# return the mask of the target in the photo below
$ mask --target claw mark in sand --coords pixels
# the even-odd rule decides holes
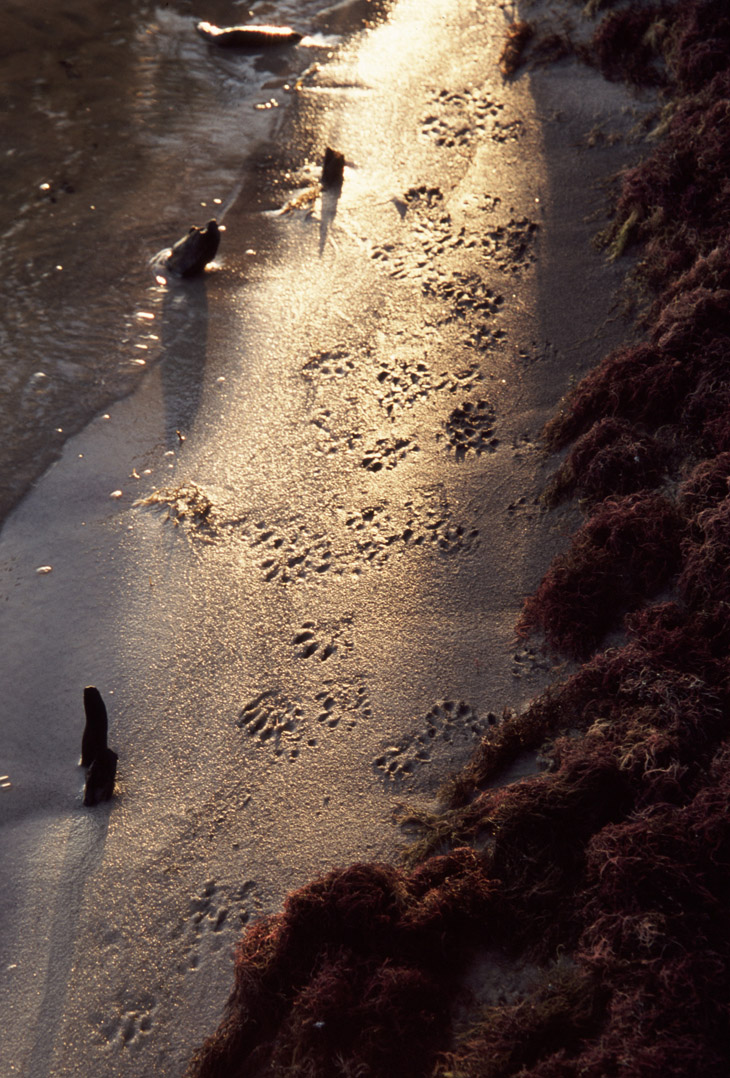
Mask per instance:
[[[491,711],[482,719],[472,707],[463,701],[441,700],[429,711],[417,733],[385,748],[384,752],[373,760],[373,766],[389,780],[398,781],[409,778],[421,767],[429,762],[448,763],[450,767],[453,761],[465,756],[473,750],[475,744],[497,720]]]
[[[261,745],[270,745],[276,758],[285,754],[291,759],[295,759],[299,754],[300,729],[304,714],[302,707],[287,700],[276,691],[271,690],[260,693],[245,704],[239,713],[236,725]]]
[[[485,451],[494,452],[500,443],[494,436],[495,411],[486,399],[473,402],[468,401],[453,410],[445,424],[448,445],[455,450],[455,457],[462,461],[471,450],[478,456]],[[443,435],[437,435],[437,440],[441,439]]]
[[[293,637],[292,644],[296,649],[295,654],[297,658],[303,659],[314,658],[323,662],[334,656],[345,656],[353,649],[353,643],[349,633],[352,622],[351,616],[341,619],[329,627],[319,627],[315,622],[307,621]]]
[[[409,360],[394,356],[388,360],[381,361],[376,377],[379,384],[377,399],[392,420],[399,411],[412,407],[417,402],[425,400],[433,393],[443,391],[453,393],[459,390],[467,390],[484,378],[477,363],[471,363],[459,371],[434,373],[424,359]]]
[[[367,451],[361,462],[362,467],[372,472],[393,468],[410,454],[420,452],[419,446],[407,438],[398,438],[392,439],[382,438],[377,440],[373,448]]]
[[[254,881],[248,881],[232,889],[219,886],[215,880],[209,880],[203,886],[200,893],[190,898],[186,915],[174,935],[182,935],[184,941],[182,958],[178,968],[181,973],[195,972],[209,956],[234,943],[242,927],[258,909],[260,903],[251,897],[256,885]]]

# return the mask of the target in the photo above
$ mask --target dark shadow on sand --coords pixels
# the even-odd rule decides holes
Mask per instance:
[[[67,999],[70,982],[77,959],[76,946],[81,937],[80,922],[87,883],[102,860],[111,813],[115,803],[113,799],[93,808],[81,808],[69,831],[52,914],[47,930],[49,939],[48,962],[31,1052],[25,1073],[36,1078],[50,1078],[54,1074],[53,1065],[54,1050],[67,1012]]]
[[[160,356],[161,379],[165,413],[165,443],[168,448],[175,448],[193,425],[200,407],[207,352],[208,317],[207,282],[205,273],[199,277],[169,284],[164,296],[162,314],[162,346]]]

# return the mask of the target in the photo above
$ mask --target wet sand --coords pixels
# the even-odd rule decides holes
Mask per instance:
[[[628,137],[649,104],[572,62],[503,83],[496,67],[507,17],[502,10],[403,3],[390,20],[312,74],[279,128],[276,150],[256,190],[230,208],[219,267],[200,281],[173,285],[159,320],[170,344],[137,391],[68,442],[60,460],[9,518],[0,538],[7,643],[1,688],[11,722],[1,861],[15,867],[3,880],[2,989],[9,1074],[181,1074],[193,1049],[217,1022],[232,980],[230,949],[245,923],[279,909],[287,892],[338,863],[395,859],[403,839],[393,815],[403,801],[427,809],[446,774],[467,759],[496,712],[523,706],[560,672],[513,637],[517,614],[576,519],[573,511],[546,516],[537,502],[548,468],[538,434],[569,384],[626,334],[613,303],[623,274],[589,246],[606,198],[602,180],[637,151]],[[80,809],[81,690],[89,681],[99,686],[110,710],[110,743],[120,755],[118,793],[108,808]],[[322,197],[309,209],[267,218],[315,176],[326,144],[342,149],[348,162],[341,194]]]

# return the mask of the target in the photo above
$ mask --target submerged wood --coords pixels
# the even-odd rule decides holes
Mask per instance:
[[[195,226],[191,227],[188,233],[174,244],[169,255],[165,261],[165,268],[175,275],[183,277],[193,276],[202,272],[207,264],[213,260],[217,252],[220,240],[220,230],[216,220],[212,218],[204,228]]]
[[[94,759],[88,771],[84,791],[84,806],[92,807],[101,802],[112,798],[114,789],[118,758],[117,754],[109,748],[104,748]]]
[[[302,35],[288,27],[281,27],[270,25],[249,25],[229,27],[219,27],[203,20],[197,24],[196,28],[199,34],[207,41],[221,47],[244,49],[255,49],[292,46],[302,40]]]
[[[86,686],[84,690],[85,727],[82,738],[81,765],[89,768],[93,761],[107,746],[107,733],[108,721],[106,708],[102,697],[98,689],[94,686]]]
[[[326,188],[341,187],[343,182],[345,161],[344,154],[327,146],[325,153],[321,178],[322,186]]]

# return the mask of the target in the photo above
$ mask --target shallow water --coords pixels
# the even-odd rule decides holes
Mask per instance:
[[[0,523],[27,488],[58,454],[65,440],[111,402],[127,394],[161,355],[160,315],[167,291],[156,284],[148,262],[154,253],[212,215],[222,221],[233,204],[248,197],[255,160],[266,159],[280,113],[288,104],[296,78],[330,53],[340,38],[329,32],[335,17],[317,19],[322,1],[256,3],[240,11],[250,21],[289,24],[308,35],[298,47],[257,55],[233,54],[207,45],[194,30],[202,6],[182,0],[175,7],[138,0],[112,7],[89,0],[72,0],[62,6],[37,2],[9,5],[0,16],[3,45],[0,54],[0,187],[0,242],[4,295],[0,341]],[[226,24],[231,5],[213,2],[204,5],[206,18]]]

